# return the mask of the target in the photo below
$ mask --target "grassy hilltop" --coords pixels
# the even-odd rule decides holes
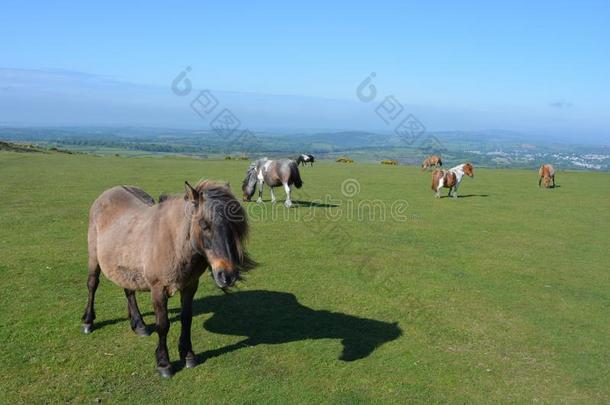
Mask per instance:
[[[228,180],[238,196],[248,162],[201,160],[181,158],[134,158],[0,152],[0,342],[0,388],[5,402],[177,401],[302,403],[387,401],[464,402],[610,402],[610,275],[608,271],[610,244],[610,173],[558,172],[556,190],[538,189],[536,171],[479,169],[462,183],[459,199],[433,199],[429,175],[414,167],[322,162],[301,170],[304,187],[294,192],[294,199],[307,202],[295,208],[248,205],[251,223],[250,252],[260,264],[232,294],[224,296],[204,274],[196,297],[193,330],[193,349],[205,362],[194,369],[180,371],[168,382],[156,376],[154,354],[157,337],[139,338],[129,328],[123,291],[103,278],[97,296],[97,328],[91,336],[80,333],[80,320],[86,299],[86,235],[88,206],[104,189],[119,184],[136,184],[156,197],[163,192],[181,192],[184,180],[195,181],[202,177]],[[177,360],[179,298],[170,299],[173,320],[168,341],[172,360]],[[155,323],[147,294],[137,295],[147,324]]]

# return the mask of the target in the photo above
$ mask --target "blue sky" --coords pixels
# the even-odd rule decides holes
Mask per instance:
[[[192,66],[191,78],[195,86],[229,92],[286,95],[355,101],[355,88],[370,72],[377,72],[376,85],[382,95],[395,95],[404,105],[426,110],[427,125],[434,129],[474,129],[482,126],[550,134],[560,130],[608,137],[610,133],[610,2],[505,2],[391,2],[267,2],[263,6],[252,2],[184,1],[174,4],[145,2],[20,2],[0,5],[0,68],[77,72],[99,75],[110,81],[168,88],[170,81],[186,66]],[[442,115],[448,112],[473,118],[454,122]],[[337,122],[337,127],[348,127],[350,122]],[[11,122],[10,117],[0,115],[0,121]],[[440,119],[433,117],[440,110]]]

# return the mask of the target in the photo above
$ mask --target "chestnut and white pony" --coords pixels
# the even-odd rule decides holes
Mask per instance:
[[[433,166],[436,167],[442,166],[442,161],[440,156],[434,155],[432,155],[427,158],[426,158],[422,164],[422,171],[424,171],[428,168]]]
[[[301,188],[303,183],[299,171],[297,163],[293,160],[287,159],[269,160],[271,159],[263,158],[251,163],[242,185],[243,197],[243,201],[250,201],[256,190],[257,182],[259,186],[259,195],[256,203],[262,203],[263,185],[267,184],[270,188],[271,199],[272,203],[276,202],[273,188],[282,185],[286,193],[286,199],[284,205],[289,208],[292,204],[290,186],[294,185],[297,188]]]
[[[552,187],[555,188],[555,171],[553,166],[549,164],[543,164],[539,170],[539,188],[543,182],[545,188],[550,188],[552,183]]]
[[[432,190],[435,191],[435,197],[440,199],[440,192],[441,188],[449,188],[449,197],[458,198],[457,191],[464,175],[474,178],[473,167],[470,163],[465,163],[446,170],[436,169],[432,174]]]

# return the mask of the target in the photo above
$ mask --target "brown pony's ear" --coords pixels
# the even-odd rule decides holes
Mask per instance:
[[[191,202],[196,203],[199,201],[199,192],[188,183],[188,181],[185,181],[185,200],[187,200]]]

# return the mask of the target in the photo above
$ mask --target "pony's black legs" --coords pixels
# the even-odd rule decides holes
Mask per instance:
[[[84,314],[82,318],[83,324],[82,329],[85,334],[91,333],[93,329],[93,322],[95,318],[94,303],[96,290],[99,284],[100,267],[96,259],[90,258],[89,261],[89,271],[87,283],[88,289],[88,300]]]
[[[555,178],[553,174],[552,179],[552,183],[553,183],[552,187],[555,188]]]
[[[541,187],[542,177],[543,176],[540,176],[538,184],[540,188]]]
[[[195,355],[192,349],[191,335],[192,315],[192,307],[193,299],[198,287],[198,279],[193,285],[186,288],[181,292],[181,333],[178,347],[181,360],[184,360],[186,368],[191,368],[197,366]]]
[[[163,286],[155,286],[152,290],[152,302],[156,317],[156,327],[159,338],[156,354],[157,369],[161,376],[167,378],[171,377],[173,374],[169,360],[169,357],[167,345],[167,335],[169,330],[170,324],[168,317],[167,306],[167,296]]]
[[[128,312],[130,320],[130,324],[133,331],[139,336],[150,336],[146,329],[146,326],[144,322],[141,314],[137,304],[135,292],[134,290],[124,289],[125,294],[128,302]]]

